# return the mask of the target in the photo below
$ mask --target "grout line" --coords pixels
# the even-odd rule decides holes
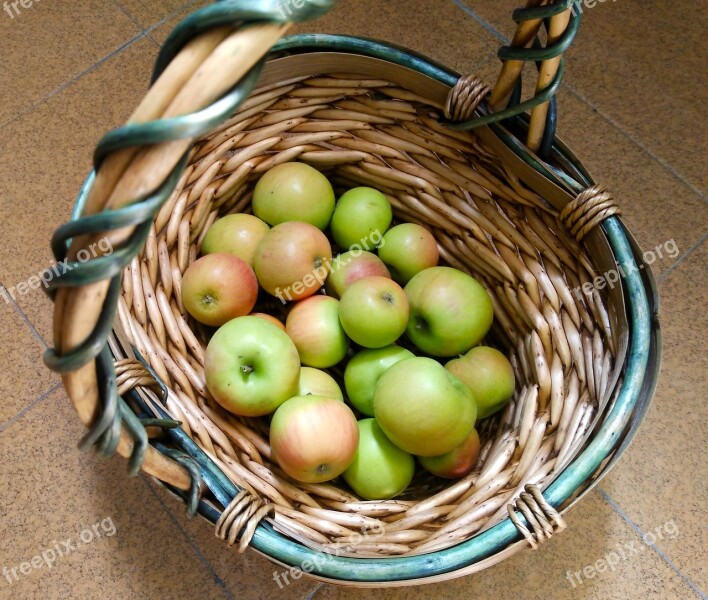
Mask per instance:
[[[22,409],[14,416],[4,423],[0,425],[0,434],[2,433],[10,427],[36,406],[45,400],[49,396],[62,387],[62,382],[57,382],[50,389],[43,393],[29,404]]]
[[[699,240],[688,249],[684,254],[656,279],[657,285],[662,283],[667,277],[671,273],[683,263],[693,252],[699,248],[708,237],[708,233],[705,233]]]
[[[704,600],[708,600],[708,598],[697,585],[680,570],[674,564],[664,552],[654,543],[647,542],[644,538],[645,534],[638,525],[633,522],[628,516],[619,506],[601,487],[597,486],[596,490],[613,509],[641,538],[644,543],[651,548],[670,566],[698,596]]]
[[[0,293],[5,299],[6,304],[11,304],[15,310],[30,329],[32,334],[40,343],[46,351],[48,345],[31,321],[7,290],[4,285],[0,282],[0,290],[4,291],[4,294]],[[7,302],[7,298],[9,298],[10,302]]]
[[[461,0],[452,0],[453,3],[460,9],[476,21],[483,27],[504,43],[508,45],[509,40],[491,24],[477,14],[474,10],[469,7]]]
[[[145,28],[141,26],[139,22],[128,11],[128,10],[123,7],[118,0],[112,0],[113,4],[140,30],[153,42],[153,44],[159,48],[160,46],[156,41]]]
[[[685,185],[701,198],[705,201],[705,192],[690,181],[668,162],[656,154],[646,145],[641,141],[625,130],[623,126],[610,116],[603,111],[593,102],[576,89],[569,83],[565,82],[564,86],[569,92],[584,103],[621,133],[641,150],[665,169],[676,179]]]
[[[305,596],[304,600],[312,600],[313,597],[318,593],[321,588],[325,585],[324,582],[319,582],[317,586]]]
[[[697,186],[691,182],[667,161],[656,154],[646,145],[631,134],[618,122],[597,107],[591,100],[587,98],[568,83],[567,79],[560,85],[582,102],[626,137],[631,142],[639,148],[652,159],[659,164],[665,169],[676,179],[685,185],[701,198],[705,201],[705,193]],[[510,44],[509,40],[490,23],[481,17],[471,8],[464,3],[464,0],[451,0],[455,5],[471,17],[487,30],[505,44]]]
[[[0,131],[4,128],[25,115],[31,112],[67,88],[80,79],[123,51],[136,42],[145,37],[146,33],[140,33],[116,49],[111,52],[83,71],[68,80],[39,100],[34,102],[12,118],[0,124]]]
[[[192,548],[202,564],[210,571],[214,582],[223,592],[226,597],[230,600],[235,600],[234,596],[225,583],[218,574],[207,558],[204,555],[196,543],[182,526],[178,519],[174,515],[170,509],[149,482],[145,474],[141,472],[141,477],[149,490],[159,503],[169,518],[182,534],[187,542]]]
[[[150,36],[150,33],[165,23],[196,2],[196,0],[190,0],[188,2],[142,32],[126,42],[121,46],[111,52],[83,71],[72,77],[40,99],[32,103],[14,116],[3,122],[0,122],[0,131],[6,127],[37,108],[73,84],[84,76],[114,57],[138,41],[145,37],[149,37],[159,49],[160,44]]]

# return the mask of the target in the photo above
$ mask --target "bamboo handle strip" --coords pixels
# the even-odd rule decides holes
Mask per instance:
[[[222,29],[205,33],[186,46],[172,62],[149,92],[131,118],[131,123],[186,114],[200,109],[219,98],[223,93],[234,86],[266,53],[287,30],[289,25],[263,24],[223,37],[226,32]],[[180,140],[161,144],[149,148],[124,150],[107,159],[100,169],[86,207],[87,215],[107,208],[116,209],[157,188],[172,170],[193,140]],[[107,280],[78,288],[62,288],[57,293],[54,317],[54,344],[60,353],[78,345],[90,334],[99,318],[108,287]],[[62,376],[64,386],[83,423],[89,426],[99,414],[98,389],[94,360],[77,370]],[[183,467],[149,447],[143,465],[144,471],[183,490],[189,489],[191,477]],[[76,257],[78,250],[106,236],[97,235],[75,240],[69,252],[70,260]],[[123,456],[129,456],[133,445],[129,434],[123,429],[118,451]],[[114,245],[123,241],[132,233],[133,227],[110,233],[110,239]]]

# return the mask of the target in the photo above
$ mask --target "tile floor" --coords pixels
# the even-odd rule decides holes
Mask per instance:
[[[658,391],[638,437],[614,471],[568,517],[569,529],[536,552],[525,552],[492,569],[454,582],[387,592],[385,598],[705,598],[708,587],[708,538],[705,523],[706,477],[707,365],[705,360],[708,210],[705,199],[707,122],[700,107],[706,105],[704,33],[708,14],[689,1],[624,0],[585,8],[583,28],[568,58],[568,76],[560,95],[560,133],[600,181],[612,188],[623,207],[626,222],[646,250],[674,239],[679,253],[653,264],[661,289],[664,359]],[[301,580],[281,590],[273,580],[274,566],[250,550],[243,557],[225,547],[203,521],[187,521],[179,504],[145,477],[128,480],[121,459],[102,461],[75,450],[81,430],[56,376],[42,367],[41,354],[51,339],[51,306],[39,290],[31,290],[11,302],[0,300],[0,487],[0,566],[10,570],[39,552],[60,548],[65,537],[77,549],[57,556],[52,565],[0,577],[0,598],[276,598],[357,598],[369,594]],[[89,169],[93,147],[103,132],[124,122],[143,95],[158,48],[176,22],[204,0],[89,0],[66,2],[36,0],[18,5],[19,15],[0,11],[0,174],[0,285],[10,289],[48,265],[50,232],[67,217],[80,183]],[[385,39],[417,49],[464,72],[479,72],[492,83],[496,73],[495,49],[514,29],[509,15],[519,0],[358,0],[341,2],[329,16],[300,30],[350,33]],[[572,583],[566,576],[614,551],[619,545],[638,548],[613,570]],[[659,530],[664,538],[645,545],[644,535]]]

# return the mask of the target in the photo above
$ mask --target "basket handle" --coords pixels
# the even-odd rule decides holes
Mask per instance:
[[[81,216],[56,230],[51,247],[61,268],[47,290],[54,300],[54,348],[47,351],[44,359],[48,367],[61,373],[64,386],[82,422],[91,429],[80,447],[96,442],[104,455],[116,452],[130,459],[130,472],[135,475],[140,469],[183,491],[190,491],[192,505],[199,492],[196,472],[184,459],[148,445],[144,426],[117,397],[114,366],[106,346],[118,305],[123,270],[143,247],[156,213],[169,197],[182,174],[193,141],[232,114],[254,88],[268,52],[293,22],[313,19],[327,12],[336,0],[298,0],[288,12],[279,0],[231,0],[214,4],[189,15],[170,35],[158,56],[151,88],[131,117],[127,125],[104,136],[94,154],[95,176],[90,176],[80,195]],[[109,240],[111,252],[85,262],[76,259],[82,250],[104,248]]]

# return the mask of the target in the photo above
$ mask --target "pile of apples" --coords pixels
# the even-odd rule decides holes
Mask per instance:
[[[475,423],[501,409],[514,393],[514,374],[508,359],[496,349],[479,345],[493,322],[493,308],[484,286],[463,271],[439,265],[438,245],[431,233],[421,225],[406,223],[391,227],[393,216],[388,198],[375,189],[364,187],[348,190],[336,203],[333,188],[325,176],[305,163],[284,163],[263,174],[253,191],[253,214],[231,214],[216,221],[204,235],[200,257],[184,273],[181,290],[184,307],[194,319],[215,329],[206,349],[205,374],[208,391],[224,409],[242,417],[270,416],[270,441],[273,457],[285,473],[299,482],[318,483],[341,476],[361,498],[375,500],[394,497],[407,489],[415,472],[415,457],[428,472],[447,478],[461,478],[473,469],[481,446]],[[333,246],[341,251],[333,260]]]

